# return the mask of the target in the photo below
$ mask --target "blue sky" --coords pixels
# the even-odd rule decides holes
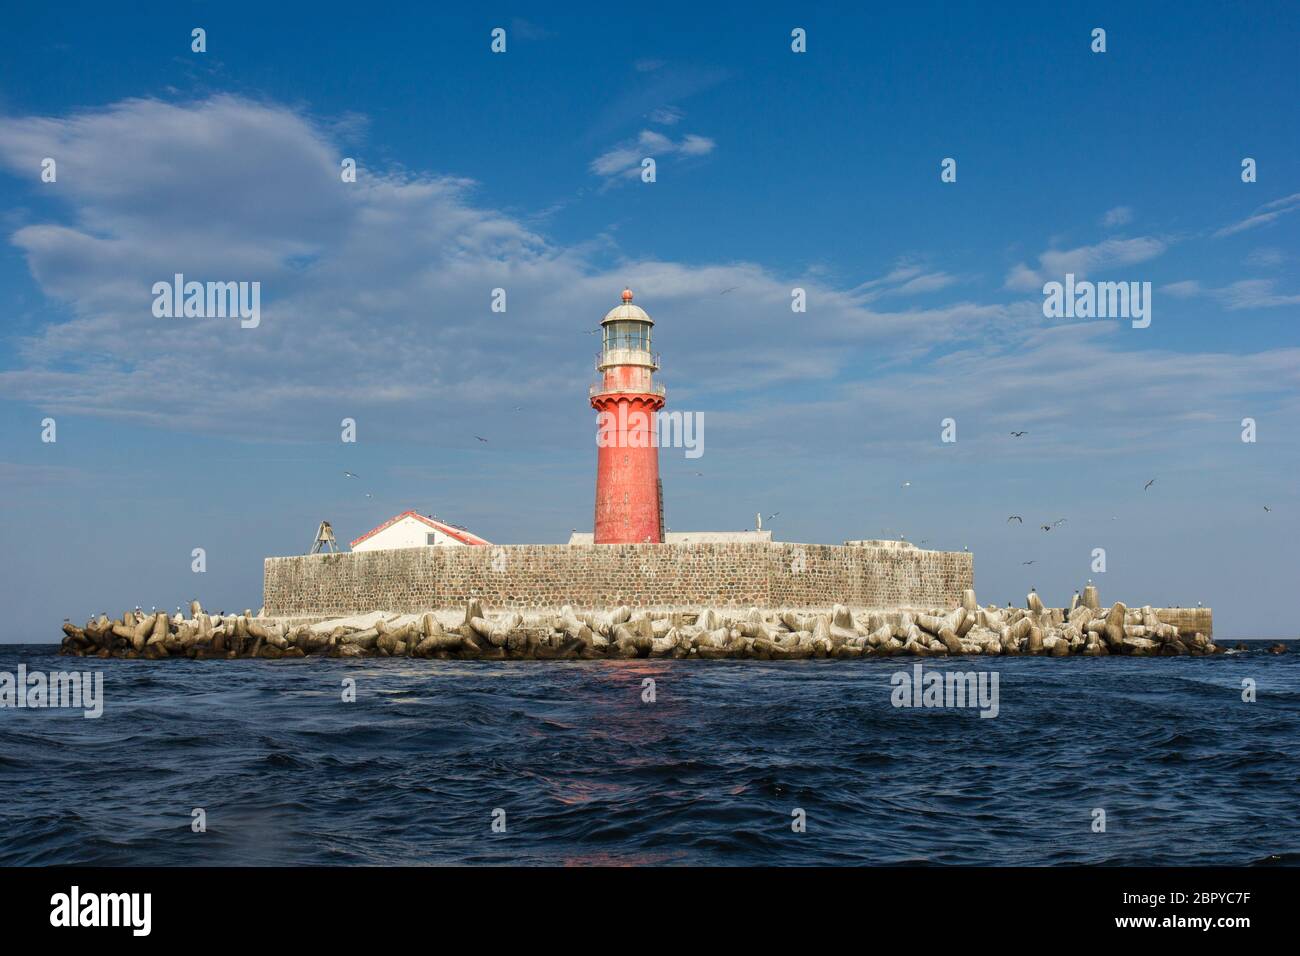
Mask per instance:
[[[596,422],[586,400],[596,324],[627,282],[654,319],[670,407],[705,414],[705,457],[662,452],[668,525],[676,530],[745,528],[762,509],[782,540],[831,541],[884,535],[974,552],[980,600],[1020,602],[1030,585],[1059,603],[1091,575],[1109,600],[1214,606],[1223,636],[1295,636],[1286,603],[1296,575],[1300,171],[1294,59],[1300,16],[1290,4],[1030,5],[909,5],[905,10],[689,5],[488,8],[469,13],[400,6],[145,3],[117,13],[28,5],[8,14],[0,54],[0,480],[6,503],[0,573],[9,584],[10,640],[54,639],[62,617],[201,597],[213,608],[258,606],[262,555],[303,552],[322,517],[349,540],[407,507],[441,514],[497,542],[560,541],[591,524]],[[153,318],[149,286],[179,270],[192,278],[260,280],[263,324]],[[1064,274],[1153,283],[1153,324],[1043,318],[1041,283]],[[643,153],[657,158],[656,183],[623,174]],[[358,444],[338,442],[341,417],[358,419]],[[358,160],[358,183],[339,181],[341,158]],[[190,573],[191,548],[207,549],[207,574]],[[1107,548],[1107,573],[1089,573],[1092,548]],[[794,286],[808,289],[808,313],[790,313]],[[958,182],[939,182],[943,157],[958,159]],[[509,291],[505,315],[489,311],[491,288]],[[958,442],[939,442],[942,418],[958,420]],[[40,420],[57,419],[58,442],[40,443]],[[1241,418],[1258,420],[1259,441],[1241,443]],[[58,159],[58,182],[39,181],[44,156]],[[793,27],[808,30],[808,53],[790,52]],[[1107,53],[1090,52],[1090,30],[1107,29]],[[492,55],[489,32],[506,28],[507,53]],[[207,53],[189,51],[194,26],[207,29]],[[1240,182],[1244,156],[1258,161],[1258,182]]]

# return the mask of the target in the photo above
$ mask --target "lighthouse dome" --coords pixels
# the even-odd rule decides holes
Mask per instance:
[[[611,309],[604,318],[602,322],[621,321],[630,321],[653,322],[645,310],[638,306],[630,304],[624,304]]]
[[[633,321],[653,324],[653,319],[640,307],[631,303],[633,295],[630,289],[625,289],[622,295],[622,304],[611,309],[602,320],[602,324],[617,321]]]

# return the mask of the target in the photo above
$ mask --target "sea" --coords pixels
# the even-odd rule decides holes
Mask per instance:
[[[0,645],[0,672],[102,671],[102,715],[88,718],[79,710],[0,706],[0,865],[820,865],[1297,865],[1300,855],[1300,645],[1292,640],[1281,655],[1263,649],[1204,658],[909,658],[772,662],[662,660],[473,662],[400,659],[245,661],[129,661],[58,657],[54,645]],[[983,675],[987,693],[996,674],[996,708],[939,694],[941,706],[901,706],[902,687],[920,687],[931,672]]]

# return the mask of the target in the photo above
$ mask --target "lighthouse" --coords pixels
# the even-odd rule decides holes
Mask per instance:
[[[665,404],[665,387],[655,384],[652,377],[659,367],[658,357],[651,349],[652,318],[640,307],[632,304],[633,291],[624,289],[621,304],[610,310],[602,321],[602,350],[596,358],[596,370],[602,381],[589,389],[590,404],[598,412],[598,454],[593,543],[663,543],[662,493],[659,478],[656,414]]]

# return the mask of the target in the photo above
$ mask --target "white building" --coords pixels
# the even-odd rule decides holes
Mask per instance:
[[[349,543],[353,552],[433,546],[486,546],[490,542],[464,529],[453,526],[413,511],[408,511],[398,515]]]
[[[750,530],[748,531],[720,532],[665,532],[664,542],[668,544],[697,543],[772,543],[772,534],[771,530]],[[594,541],[594,534],[590,532],[572,532],[569,540],[568,545],[591,545]]]

